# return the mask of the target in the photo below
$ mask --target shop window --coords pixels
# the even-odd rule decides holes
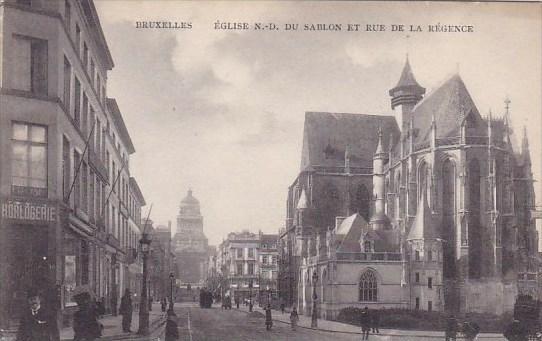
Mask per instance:
[[[47,197],[47,128],[43,126],[17,122],[14,122],[12,126],[12,190],[14,194],[21,195],[41,197]]]

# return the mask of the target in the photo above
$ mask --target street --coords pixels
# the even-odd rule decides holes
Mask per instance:
[[[297,331],[292,331],[290,325],[275,322],[271,331],[266,331],[264,321],[264,317],[259,318],[255,317],[249,317],[245,311],[241,311],[234,308],[230,310],[223,310],[214,305],[211,309],[201,309],[198,305],[190,303],[185,303],[181,304],[177,303],[175,309],[178,316],[179,341],[200,341],[249,340],[316,340],[360,340],[360,335],[333,334],[326,332],[318,332],[298,327]],[[387,340],[384,338],[378,338],[378,340]],[[377,338],[372,337],[371,339],[377,340]]]

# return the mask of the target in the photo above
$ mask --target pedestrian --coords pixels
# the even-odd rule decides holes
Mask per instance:
[[[452,313],[448,318],[447,320],[445,332],[445,341],[449,341],[451,340],[455,341],[457,336],[458,323],[454,315]]]
[[[130,327],[131,329],[132,311],[133,313],[132,304],[131,293],[129,289],[125,288],[125,293],[121,299],[121,303],[119,311],[122,316],[122,328],[123,332],[131,332]]]
[[[372,311],[370,315],[371,319],[371,323],[372,333],[380,334],[379,333],[380,314],[379,310],[376,310],[376,309]]]
[[[96,302],[96,311],[99,317],[103,317],[101,316],[105,315],[105,298],[103,297],[102,296],[100,300]]]
[[[165,297],[163,297],[161,301],[161,308],[162,312],[166,312],[167,305],[167,301]]]
[[[27,294],[27,298],[29,307],[25,309],[21,317],[21,318],[16,338],[16,341],[59,341],[59,332],[57,322],[53,311],[42,305],[42,297],[36,290],[30,289]]]
[[[272,324],[273,326],[272,317],[271,306],[272,305],[268,304],[265,309],[265,313],[266,317],[265,322],[266,326],[266,330],[271,330]]]
[[[299,317],[297,311],[296,306],[293,306],[290,316],[291,326],[292,330],[295,331],[297,326],[298,320],[299,322]]]
[[[78,306],[78,310],[74,314],[73,321],[74,341],[92,341],[101,337],[102,327],[98,320],[98,314],[95,306],[92,301],[90,290],[86,284],[85,286],[76,287],[73,294],[73,298]]]
[[[516,319],[508,326],[503,334],[506,339],[510,341],[527,341],[528,339],[528,335],[527,331],[525,327],[520,321]]]
[[[167,318],[165,332],[165,341],[173,341],[178,340],[179,336],[176,314],[173,310],[169,310],[167,313]]]
[[[285,303],[283,302],[282,301],[280,305],[281,313],[282,314],[286,313],[285,312]]]
[[[362,340],[368,340],[370,328],[371,320],[368,307],[366,307],[362,310],[360,319],[362,334]]]
[[[236,308],[239,309],[240,304],[240,300],[238,296],[235,296],[234,301],[235,299]]]

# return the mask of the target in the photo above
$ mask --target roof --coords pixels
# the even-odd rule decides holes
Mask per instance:
[[[192,195],[192,191],[190,188],[187,193],[187,196],[181,200],[181,205],[199,205],[199,201]]]
[[[145,206],[146,204],[145,200],[136,180],[134,177],[130,177],[129,182],[130,188],[131,186],[132,191],[136,196],[136,198],[142,206]]]
[[[112,116],[113,122],[129,154],[133,154],[135,151],[133,144],[121,114],[117,103],[114,98],[107,98],[107,106]]]
[[[372,167],[373,158],[378,142],[378,129],[381,128],[386,133],[383,139],[383,149],[387,150],[390,134],[394,134],[394,140],[399,141],[399,130],[394,116],[320,112],[306,112],[305,118],[301,165],[301,171],[308,170],[315,166],[338,167],[344,167],[345,159],[345,152],[348,144],[351,167]]]
[[[307,209],[308,207],[308,201],[305,190],[304,188],[301,193],[300,197],[297,204],[297,209]]]
[[[103,32],[99,18],[93,0],[81,0],[80,3],[83,9],[83,11],[88,23],[92,29],[90,33],[96,37],[94,37],[100,48],[100,56],[105,65],[106,69],[111,70],[114,66],[113,59]]]
[[[408,240],[435,239],[440,237],[435,229],[436,225],[433,219],[432,214],[428,204],[425,192],[426,191],[422,191],[422,195],[419,201],[418,206],[417,213],[410,228],[407,239]]]
[[[360,242],[360,238],[362,234],[362,230],[364,233],[368,229],[368,225],[366,221],[359,213],[356,213],[346,218],[345,218],[335,231],[337,244],[337,252],[361,252]]]
[[[481,134],[485,135],[487,128],[482,119],[464,83],[459,74],[454,74],[442,84],[422,99],[413,109],[413,124],[415,131],[415,143],[430,141],[431,133],[431,128],[432,118],[434,115],[437,129],[437,138],[455,137],[460,135],[461,124],[468,115],[472,115],[471,118],[477,127],[481,130]]]
[[[263,242],[276,242],[278,239],[278,234],[263,234],[263,232],[260,236],[260,241]]]
[[[420,86],[418,82],[416,81],[409,62],[408,55],[399,80],[396,86],[391,90],[390,91],[390,95],[396,90],[404,88],[415,87],[425,90],[424,88]]]

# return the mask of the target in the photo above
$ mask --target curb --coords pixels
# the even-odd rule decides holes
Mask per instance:
[[[123,340],[140,341],[145,341],[158,340],[160,333],[157,333],[157,331],[160,331],[162,326],[166,323],[166,318],[164,314],[158,318],[152,321],[149,326],[149,335],[143,336],[136,334],[124,334],[114,335],[102,337],[96,340],[105,341]]]
[[[378,334],[370,333],[370,335],[384,336],[399,337],[411,337],[433,339],[445,339],[445,336],[437,335],[410,334],[379,333]],[[297,327],[302,329],[318,331],[330,333],[338,333],[350,335],[361,335],[361,331],[359,332],[345,331],[340,331],[328,329],[320,328],[315,328],[306,326],[302,326],[298,324]],[[499,339],[503,339],[503,336],[487,336],[479,335],[476,339],[486,339],[490,340]],[[291,322],[284,321],[273,318],[273,321],[289,325],[291,325]],[[236,311],[242,312],[248,315],[250,312],[244,310],[238,309],[231,309]],[[463,336],[459,336],[455,339],[460,340],[466,340]]]

